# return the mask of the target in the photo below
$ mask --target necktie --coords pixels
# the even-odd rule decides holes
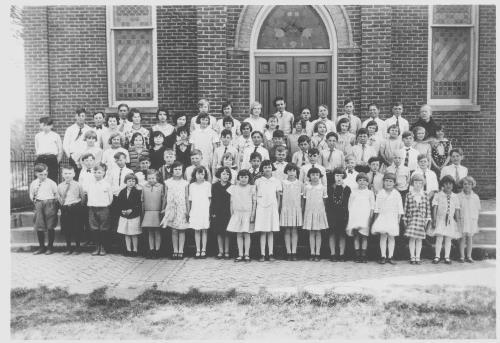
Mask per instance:
[[[38,193],[40,187],[42,182],[40,181],[38,182],[38,186],[39,187],[35,188],[33,196],[33,201],[35,201],[37,197]]]
[[[375,173],[372,173],[372,177],[370,182],[370,186],[372,189],[374,181]]]
[[[87,173],[91,173],[91,169],[87,169]]]
[[[424,191],[428,190],[427,189],[426,173],[427,172],[423,171],[424,185]]]
[[[455,181],[458,182],[460,178],[458,169],[458,165],[456,165],[455,168],[456,168],[455,173]]]
[[[315,164],[313,162],[312,167],[313,168],[315,168]]]
[[[227,152],[227,145],[224,150],[224,156]]]
[[[354,172],[352,170],[348,170],[348,173],[351,174]]]
[[[66,198],[71,186],[71,182],[70,182],[66,184],[68,185],[67,186],[64,191],[62,197],[62,205],[66,204],[65,203]]]
[[[406,148],[406,155],[404,163],[405,164],[403,165],[407,167],[409,162],[409,148]]]
[[[302,153],[302,165],[306,164],[305,163],[305,155],[306,154]]]
[[[364,144],[362,146],[362,150],[361,161],[364,161],[365,159],[365,150],[366,148]]]
[[[327,161],[330,162],[332,155],[334,151],[335,150],[331,149],[329,154],[328,159]]]
[[[80,126],[79,131],[76,138],[75,139],[76,142],[82,134],[82,126],[81,128]]]
[[[102,129],[102,126],[96,126],[96,130],[98,130]]]
[[[255,146],[254,153],[257,152],[258,146]]]
[[[121,184],[121,177],[123,169],[124,168],[120,168],[119,177],[119,187]]]
[[[396,125],[398,128],[399,129],[399,117],[396,117]],[[402,132],[401,131],[401,130],[398,131]]]

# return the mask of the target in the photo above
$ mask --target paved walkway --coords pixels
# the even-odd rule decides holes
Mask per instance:
[[[318,293],[331,289],[350,291],[368,291],[393,289],[392,285],[409,286],[444,285],[478,285],[495,288],[496,260],[487,260],[469,264],[433,265],[429,259],[419,266],[410,265],[405,261],[398,261],[397,265],[380,265],[375,262],[359,264],[353,262],[335,263],[324,260],[319,262],[303,261],[291,262],[287,261],[238,263],[210,258],[203,260],[187,258],[181,261],[164,259],[156,260],[147,260],[141,257],[132,258],[119,255],[111,255],[96,257],[85,254],[74,256],[64,256],[60,254],[34,256],[30,253],[11,253],[11,287],[35,287],[39,285],[68,288],[71,293],[89,293],[99,287],[107,286],[110,294],[118,297],[133,298],[149,287],[155,287],[160,290],[184,292],[193,287],[203,291],[222,291],[234,288],[238,291],[255,293],[263,290],[280,293],[293,293],[303,290]]]

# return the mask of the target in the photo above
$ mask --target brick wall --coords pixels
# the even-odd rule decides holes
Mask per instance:
[[[25,61],[26,99],[27,99],[26,110],[25,133],[28,138],[25,141],[26,150],[30,152],[34,150],[34,136],[39,129],[38,118],[50,115],[49,78],[48,79],[49,71],[48,63],[49,57],[48,52],[47,29],[47,7],[40,7],[28,6],[23,9],[22,18]]]

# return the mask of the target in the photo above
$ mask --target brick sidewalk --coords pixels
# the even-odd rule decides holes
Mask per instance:
[[[454,262],[451,266],[443,264],[433,265],[428,259],[420,266],[409,265],[406,261],[398,261],[397,265],[380,265],[375,262],[359,264],[353,262],[335,263],[324,260],[320,262],[302,261],[290,262],[286,261],[238,263],[210,258],[203,260],[188,258],[181,261],[163,259],[159,260],[147,260],[141,257],[133,258],[110,254],[103,257],[95,257],[84,254],[76,256],[64,256],[60,254],[34,256],[29,253],[11,253],[11,288],[24,287],[29,288],[44,285],[51,287],[67,287],[70,292],[81,293],[88,293],[97,288],[108,286],[115,296],[132,297],[153,286],[161,290],[185,292],[192,286],[203,291],[214,290],[222,291],[234,288],[238,291],[255,292],[265,289],[279,289],[292,292],[305,289],[319,290],[334,286],[382,284],[388,280],[405,280],[406,284],[427,284],[431,279],[433,283],[444,284],[451,284],[466,280],[475,285],[494,286],[496,266],[496,260],[479,261],[473,264],[461,264]]]

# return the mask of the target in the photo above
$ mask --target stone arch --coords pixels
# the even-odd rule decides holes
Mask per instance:
[[[240,14],[236,30],[235,45],[235,49],[242,50],[250,50],[251,36],[254,23],[259,13],[265,6],[255,5],[246,5]],[[334,23],[338,47],[339,48],[351,48],[355,47],[353,40],[352,28],[346,11],[343,5],[329,5],[328,6],[324,6],[331,17],[332,22]]]

